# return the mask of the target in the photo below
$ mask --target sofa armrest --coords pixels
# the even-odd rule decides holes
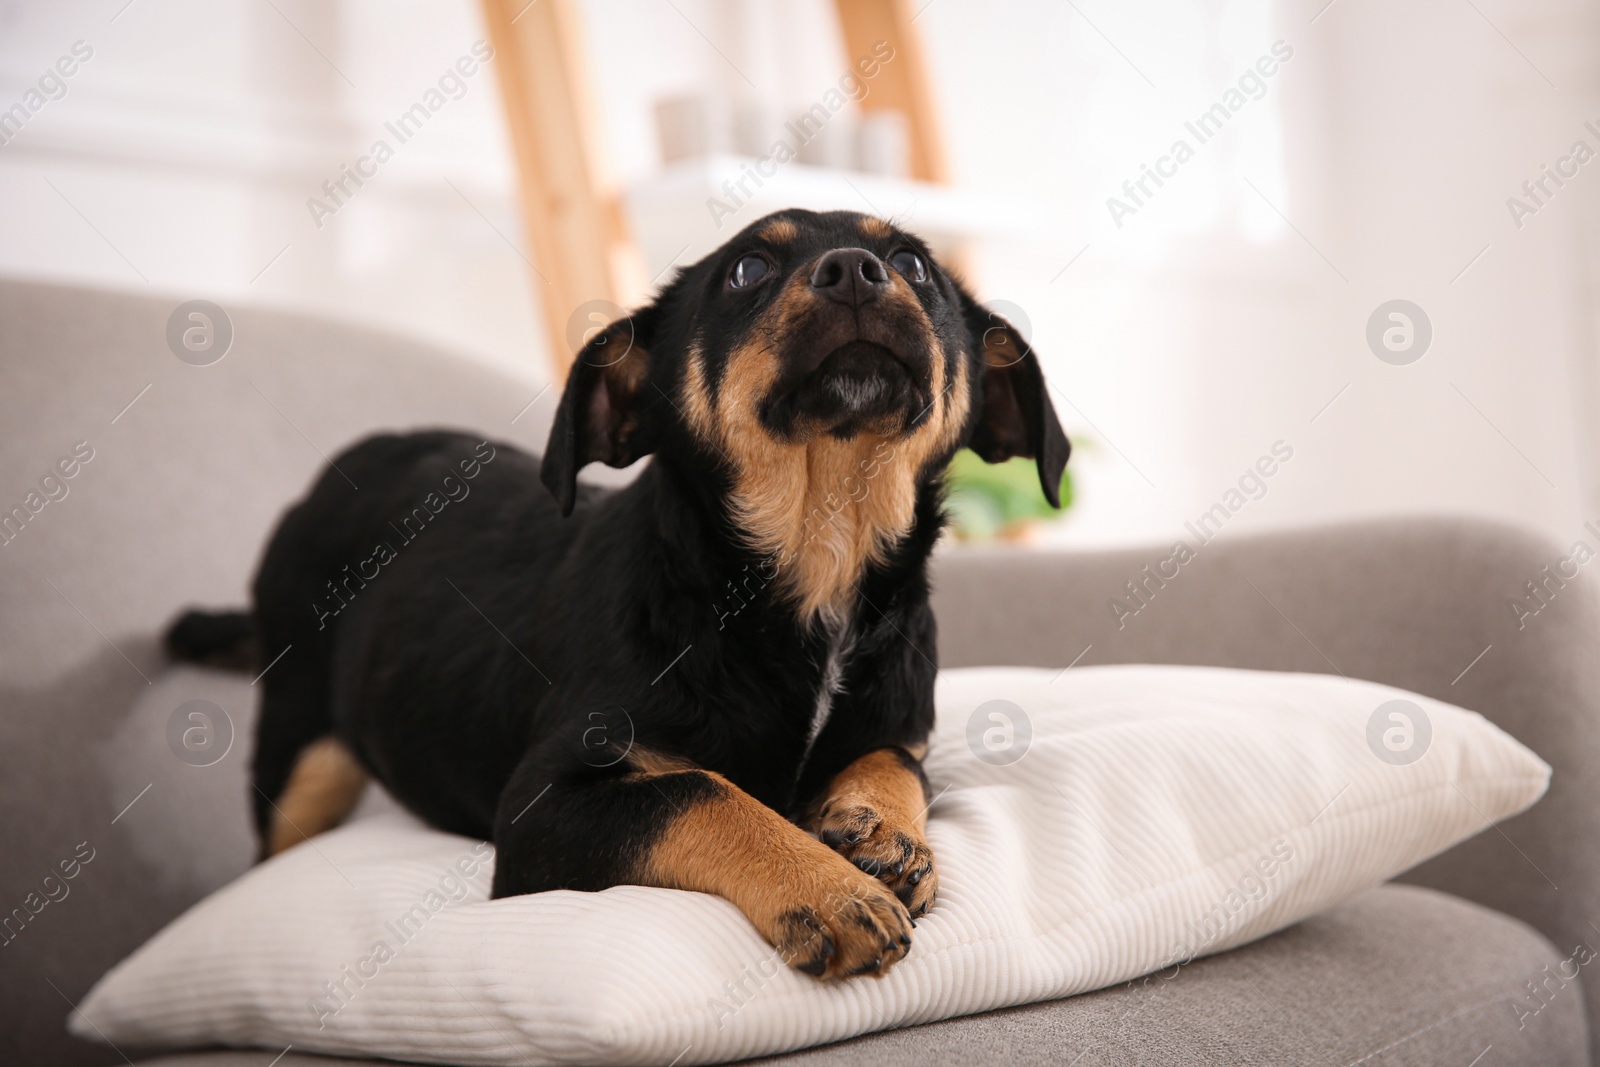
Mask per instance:
[[[1525,920],[1570,954],[1580,940],[1600,947],[1600,832],[1600,580],[1600,561],[1583,567],[1568,547],[1516,529],[1471,520],[1407,519],[1358,523],[1200,544],[1189,561],[1178,564],[1171,547],[1078,553],[953,549],[936,562],[934,596],[943,666],[1002,664],[1054,666],[1152,662],[1343,674],[1398,686],[1479,711],[1554,767],[1551,790],[1529,811],[1408,872],[1402,880],[1446,890]],[[1590,1019],[1600,1019],[1600,981],[1592,981],[1588,993]],[[1580,535],[1590,552],[1600,553],[1600,534],[1591,528]],[[1528,582],[1545,583],[1545,606],[1531,597]],[[1508,988],[1517,988],[1530,976],[1508,976]]]

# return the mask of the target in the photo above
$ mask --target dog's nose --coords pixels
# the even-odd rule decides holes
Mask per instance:
[[[819,261],[810,278],[810,285],[832,299],[854,307],[874,300],[889,287],[889,274],[886,265],[870,251],[860,248],[848,248],[829,251]]]

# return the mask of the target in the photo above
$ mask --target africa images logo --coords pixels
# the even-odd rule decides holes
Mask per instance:
[[[966,732],[968,748],[979,761],[994,766],[1008,766],[1017,762],[1025,755],[1031,745],[1033,735],[1030,718],[1023,708],[1011,701],[1003,699],[994,699],[979,705],[969,716]]]
[[[1418,761],[1425,755],[1431,745],[1431,722],[1425,711],[1413,701],[1397,698],[1381,704],[1371,713],[1366,726],[1366,739],[1370,750],[1382,761],[1394,766],[1404,766]]]

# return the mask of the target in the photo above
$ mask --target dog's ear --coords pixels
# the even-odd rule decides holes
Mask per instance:
[[[643,394],[649,374],[651,361],[649,347],[657,309],[649,308],[612,323],[582,346],[572,366],[555,416],[541,467],[541,480],[556,498],[563,516],[570,515],[575,501],[577,473],[589,463],[597,461],[621,469],[655,450],[658,427],[653,404]]]
[[[981,402],[968,446],[988,463],[999,463],[1018,456],[1036,459],[1043,494],[1052,506],[1060,508],[1059,489],[1071,448],[1051,403],[1038,358],[1020,332],[1004,318],[962,293],[964,315],[974,351],[981,366]]]

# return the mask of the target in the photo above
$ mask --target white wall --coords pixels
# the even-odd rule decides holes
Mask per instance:
[[[975,0],[938,0],[919,21],[931,37],[960,180],[974,186],[1018,190],[1054,205],[1055,249],[990,249],[984,260],[986,288],[1028,308],[1056,379],[1076,407],[1065,419],[1098,439],[1080,466],[1084,507],[1057,534],[1070,541],[1182,535],[1181,524],[1217,501],[1245,468],[1280,437],[1296,449],[1263,498],[1231,519],[1230,531],[1390,512],[1435,511],[1484,515],[1578,537],[1582,520],[1600,515],[1595,472],[1593,220],[1600,165],[1591,165],[1519,231],[1504,201],[1580,136],[1600,150],[1581,122],[1596,118],[1595,4],[1563,0],[1385,3],[1347,0],[1267,3],[1096,2],[1005,6],[1005,17]],[[1295,49],[1260,101],[1249,104],[1148,206],[1116,228],[1104,203],[1276,39]],[[1421,304],[1435,327],[1431,350],[1409,367],[1381,363],[1364,343],[1365,321],[1378,304],[1399,297]],[[1052,285],[1050,278],[1086,244],[1089,250]],[[1252,181],[1294,225],[1266,208]]]
[[[493,63],[468,80],[462,99],[451,101],[333,216],[316,226],[306,202],[385,134],[382,127],[420,98],[452,63],[486,35],[471,3],[287,0],[148,0],[58,4],[37,1],[0,6],[0,107],[8,107],[78,40],[94,50],[58,100],[48,103],[0,151],[0,270],[190,298],[275,303],[360,320],[445,341],[478,358],[541,380],[546,371],[519,251],[523,236],[512,207],[511,182]]]
[[[956,175],[963,188],[1036,205],[1036,236],[974,249],[978,288],[1025,308],[1077,452],[1079,506],[1049,537],[1068,542],[1175,538],[1280,439],[1295,455],[1227,525],[1228,532],[1400,511],[1472,513],[1530,525],[1569,539],[1600,512],[1596,379],[1596,161],[1518,228],[1505,201],[1581,137],[1600,152],[1596,42],[1596,4],[1579,0],[1334,0],[1012,0],[933,0],[917,19],[930,51]],[[475,3],[289,0],[109,0],[97,4],[0,3],[0,107],[8,106],[78,39],[96,54],[0,153],[0,270],[173,294],[301,306],[430,336],[536,380],[546,367],[523,261],[492,63],[321,230],[304,203],[483,34]],[[700,89],[789,109],[812,101],[847,65],[826,0],[587,0],[586,25],[608,155],[623,182],[646,182],[658,164],[651,105],[662,95]],[[1106,204],[1280,38],[1295,52],[1252,101],[1137,213],[1115,226]],[[1363,335],[1373,308],[1395,297],[1419,303],[1433,322],[1433,346],[1418,363],[1394,367],[1373,356]]]

